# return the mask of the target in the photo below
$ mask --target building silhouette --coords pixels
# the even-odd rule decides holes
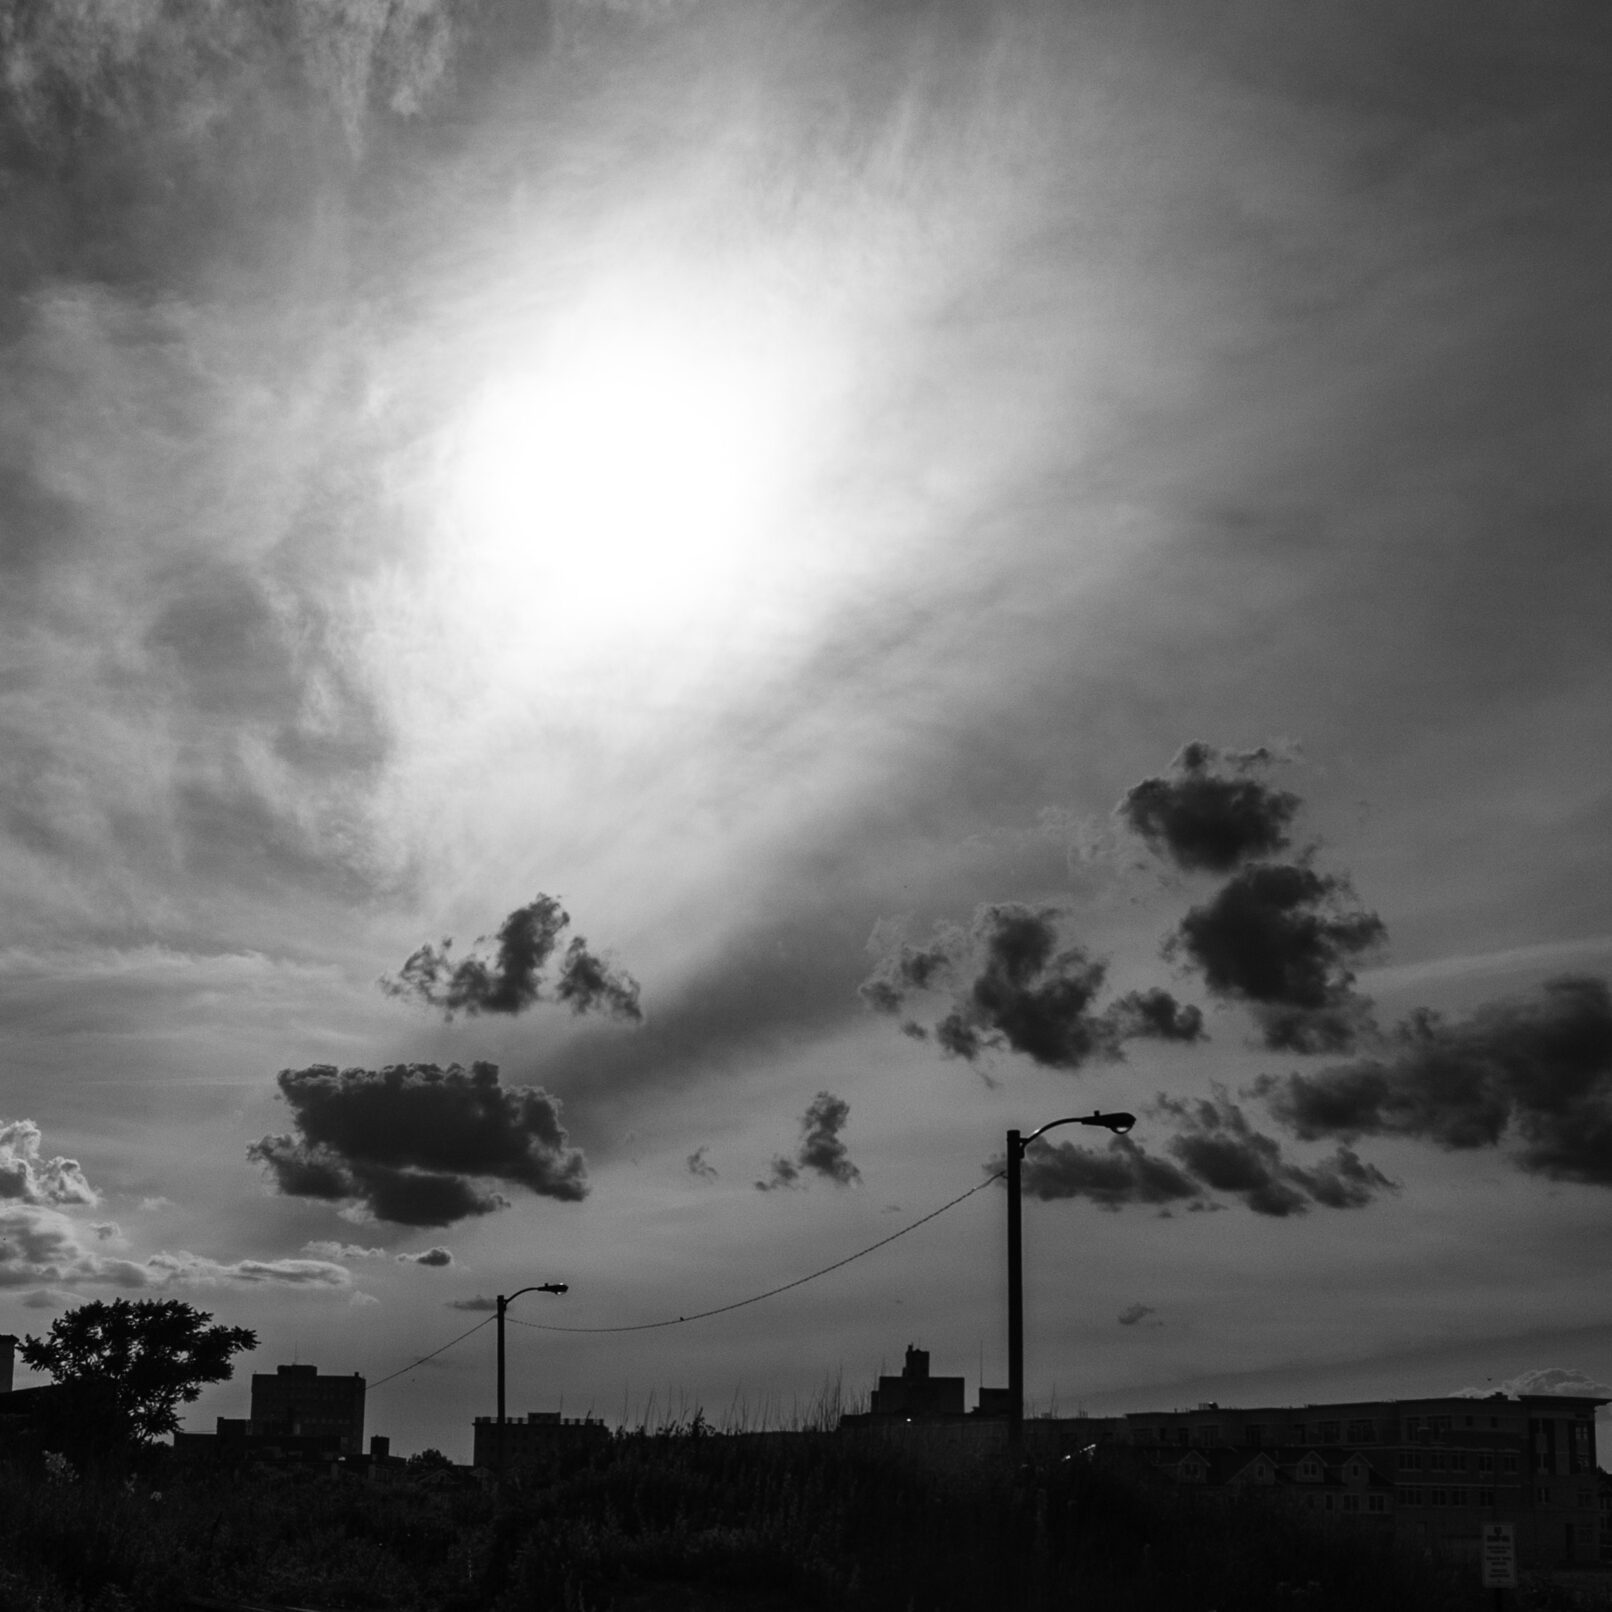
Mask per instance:
[[[254,1374],[251,1380],[250,1435],[259,1439],[294,1437],[334,1438],[338,1454],[357,1455],[363,1451],[366,1381],[358,1372],[348,1376],[321,1375],[313,1365],[279,1365],[273,1374]]]
[[[510,1467],[539,1460],[555,1449],[582,1447],[609,1441],[609,1430],[603,1422],[592,1418],[564,1419],[556,1412],[530,1412],[523,1418],[508,1418],[503,1425],[503,1463]],[[500,1465],[500,1425],[496,1416],[476,1416],[474,1420],[472,1466],[496,1470]]]
[[[868,1415],[880,1417],[923,1418],[963,1415],[964,1411],[964,1379],[960,1377],[935,1377],[930,1374],[930,1352],[908,1345],[900,1376],[881,1375],[871,1397]]]
[[[1313,1404],[1299,1407],[1230,1408],[1207,1402],[1192,1410],[1128,1414],[1119,1441],[1155,1471],[1178,1483],[1223,1490],[1261,1489],[1282,1493],[1305,1509],[1391,1530],[1416,1543],[1476,1557],[1483,1523],[1511,1523],[1522,1563],[1534,1566],[1589,1564],[1602,1559],[1602,1484],[1596,1461],[1595,1412],[1610,1400],[1583,1396],[1495,1394],[1486,1398],[1448,1397]]]
[[[1443,1397],[1238,1408],[1206,1403],[1189,1410],[1145,1411],[1106,1417],[1029,1417],[1022,1426],[1021,1452],[1032,1459],[1077,1456],[1153,1481],[1192,1487],[1208,1497],[1259,1494],[1367,1533],[1378,1532],[1453,1555],[1478,1556],[1484,1523],[1510,1523],[1523,1566],[1550,1567],[1612,1562],[1612,1481],[1597,1466],[1595,1413],[1608,1399],[1583,1396],[1495,1394],[1487,1398]],[[839,1428],[848,1435],[892,1439],[917,1458],[941,1467],[961,1469],[1008,1455],[1005,1391],[981,1387],[976,1411],[963,1415],[963,1379],[930,1377],[928,1352],[910,1347],[901,1377],[880,1376],[867,1412],[842,1416]]]

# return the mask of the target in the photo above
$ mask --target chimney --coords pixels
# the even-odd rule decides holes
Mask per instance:
[[[13,1387],[15,1351],[18,1340],[14,1335],[0,1334],[0,1393],[10,1393]]]

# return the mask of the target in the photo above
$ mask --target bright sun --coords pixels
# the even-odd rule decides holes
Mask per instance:
[[[507,603],[512,592],[537,602],[547,632],[581,645],[676,628],[728,605],[757,565],[770,510],[776,507],[798,446],[797,374],[777,346],[731,327],[613,303],[574,315],[534,352],[487,380],[465,416],[455,470],[460,554]]]

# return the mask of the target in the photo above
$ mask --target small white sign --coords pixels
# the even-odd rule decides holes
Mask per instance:
[[[1517,1587],[1514,1525],[1507,1523],[1484,1523],[1481,1542],[1482,1588],[1513,1589]]]

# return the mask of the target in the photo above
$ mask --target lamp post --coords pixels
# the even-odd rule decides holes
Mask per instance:
[[[559,1295],[568,1292],[568,1283],[547,1283],[523,1288],[508,1296],[498,1295],[496,1299],[497,1333],[497,1430],[496,1441],[498,1470],[501,1477],[506,1469],[506,1379],[505,1356],[505,1312],[512,1301],[527,1292],[536,1291]]]
[[[1009,1400],[1009,1446],[1015,1453],[1022,1447],[1024,1404],[1021,1161],[1029,1144],[1053,1127],[1074,1123],[1105,1128],[1120,1136],[1129,1132],[1137,1121],[1130,1113],[1105,1114],[1094,1111],[1090,1116],[1076,1116],[1052,1121],[1024,1137],[1016,1128],[1006,1131],[1006,1178],[1008,1202]]]

